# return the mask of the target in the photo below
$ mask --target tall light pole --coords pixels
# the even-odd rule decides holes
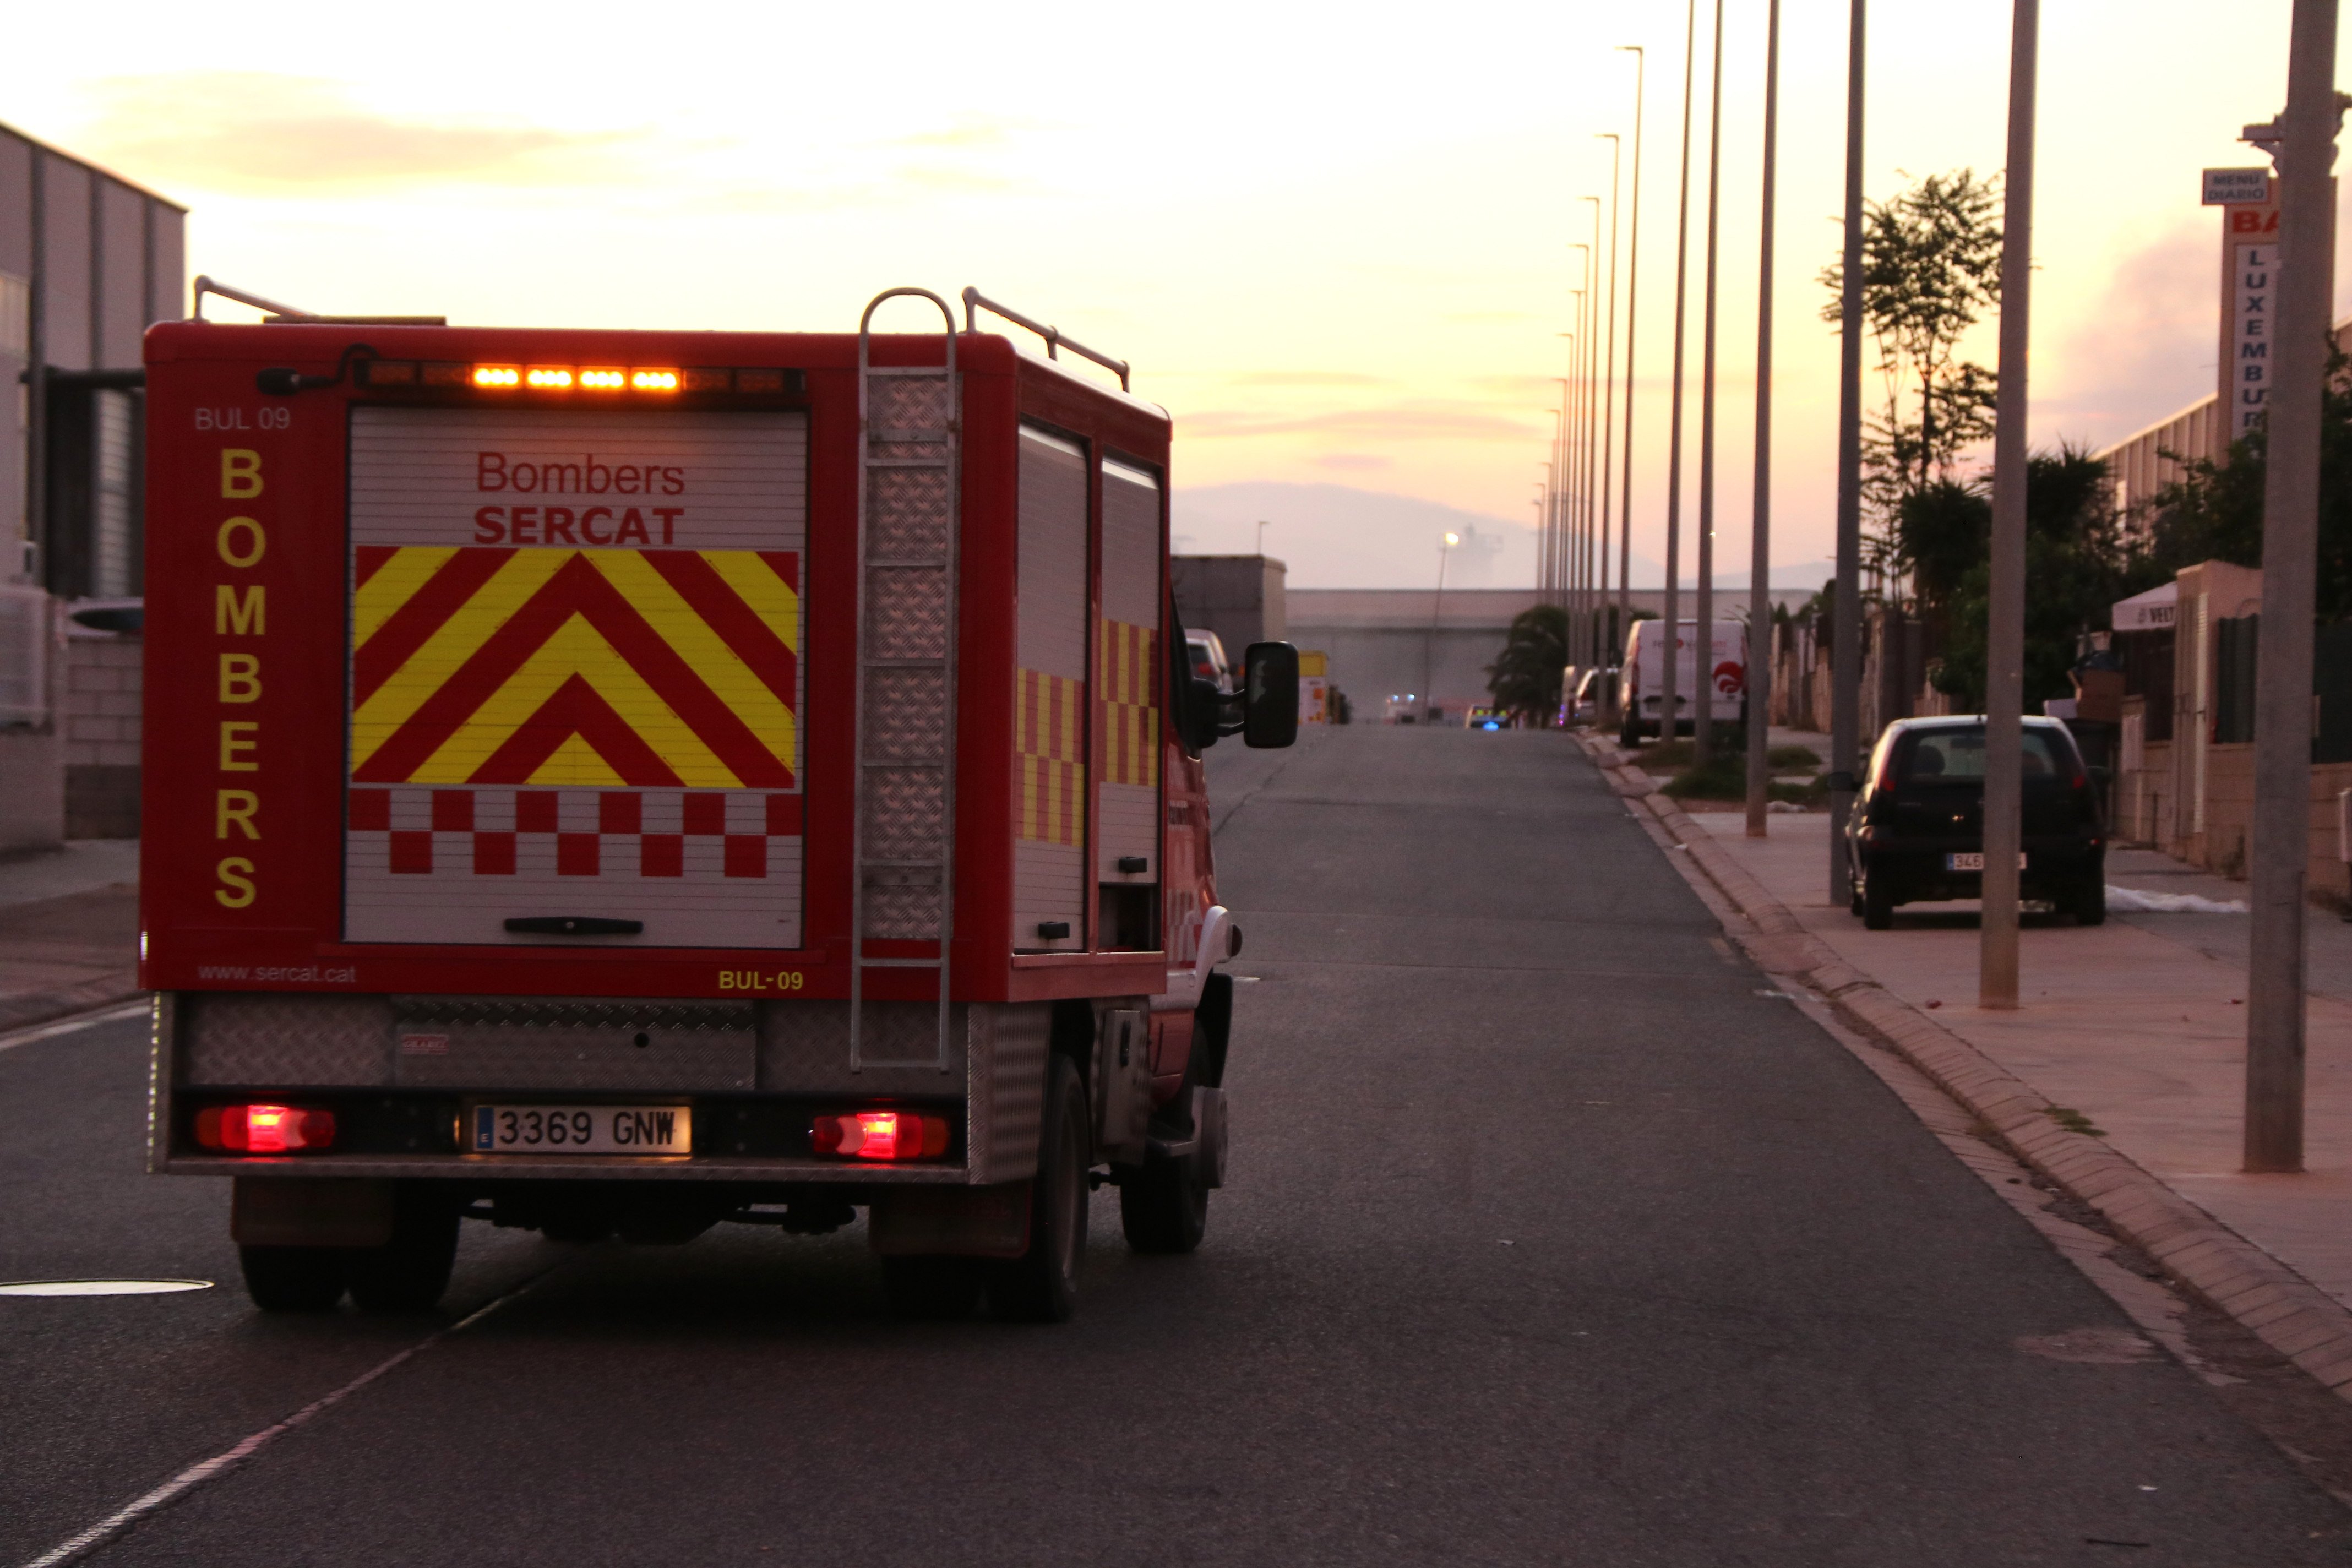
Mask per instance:
[[[1573,650],[1575,618],[1579,610],[1575,568],[1575,541],[1578,529],[1577,503],[1581,479],[1581,445],[1578,436],[1581,428],[1585,389],[1580,373],[1583,348],[1591,336],[1584,319],[1591,264],[1591,247],[1580,241],[1570,247],[1582,254],[1582,272],[1588,286],[1570,290],[1575,328],[1570,346],[1568,368],[1572,391],[1565,485],[1567,507],[1563,521],[1564,544],[1561,605],[1570,616],[1570,647]]]
[[[1457,532],[1448,531],[1443,536],[1430,635],[1424,641],[1424,673],[1420,701],[1420,717],[1424,726],[1431,721],[1433,713],[1433,640],[1442,619],[1442,606],[1446,562],[1451,549],[1461,542]]]
[[[1632,210],[1628,239],[1627,293],[1627,353],[1625,367],[1625,417],[1622,437],[1622,487],[1620,495],[1618,632],[1620,649],[1630,632],[1630,544],[1633,496],[1633,450],[1634,429],[1634,393],[1641,190],[1643,100],[1646,58],[1642,46],[1618,46],[1619,50],[1635,53],[1637,67]],[[1630,697],[1638,705],[1638,692]]]
[[[1550,543],[1550,566],[1543,581],[1543,602],[1564,608],[1563,577],[1569,427],[1571,391],[1570,377],[1553,377],[1554,384],[1559,387],[1560,405],[1555,432],[1552,503],[1548,521],[1548,534]],[[1559,334],[1569,341],[1572,353],[1573,334]]]
[[[1746,836],[1767,837],[1769,783],[1769,710],[1771,694],[1771,616],[1769,607],[1771,408],[1778,77],[1780,0],[1769,0],[1762,153],[1750,587],[1746,689],[1748,701]]]
[[[1716,690],[1712,642],[1714,616],[1714,537],[1716,398],[1722,66],[1723,0],[1716,0],[1713,35],[1703,320],[1701,434],[1697,538],[1696,543],[1697,580],[1696,609],[1694,768],[1704,768],[1711,762],[1713,746],[1712,716]]]
[[[1605,669],[1614,662],[1613,643],[1622,633],[1621,615],[1612,634],[1609,603],[1611,509],[1614,477],[1616,293],[1619,260],[1619,174],[1622,141],[1617,133],[1597,133],[1596,138],[1612,142],[1606,345],[1601,363],[1603,406],[1601,443],[1601,468],[1598,511],[1597,666]],[[1605,722],[1613,703],[1610,700],[1604,676],[1596,707],[1596,721]]]
[[[2305,1030],[2305,903],[2308,845],[2312,676],[2321,427],[2330,306],[2336,202],[2331,174],[2341,108],[2333,88],[2338,15],[2336,0],[2295,0],[2292,13],[2288,101],[2275,126],[2247,131],[2271,131],[2280,175],[2282,245],[2274,388],[2270,398],[2263,522],[2263,582],[2255,720],[2255,795],[2251,848],[2251,907],[2244,1159],[2248,1172],[2295,1172],[2303,1168]]]
[[[1863,304],[1863,174],[1865,54],[1865,0],[1851,0],[1841,305],[1840,398],[1836,519],[1836,561],[1832,655],[1832,756],[1830,763],[1830,888],[1832,903],[1848,903],[1853,889],[1843,835],[1854,795],[1854,772],[1858,769],[1860,487]]]
[[[1696,0],[1687,0],[1685,82],[1680,177],[1676,222],[1676,257],[1670,426],[1664,606],[1665,651],[1662,669],[1660,732],[1662,742],[1670,741],[1679,730],[1678,668],[1680,634],[1678,581],[1685,305],[1692,95],[1696,35]]]
[[[2021,839],[2022,670],[2025,582],[2028,366],[2038,0],[2013,0],[2004,207],[1987,657],[1987,727],[1982,838],[1979,1007],[2013,1010],[2019,1004],[2018,901]],[[2303,721],[2308,736],[2307,700]]]
[[[1579,198],[1591,204],[1591,247],[1588,252],[1588,292],[1585,310],[1586,328],[1581,355],[1584,400],[1582,472],[1581,539],[1579,554],[1584,623],[1580,647],[1580,663],[1597,663],[1600,642],[1599,596],[1595,583],[1594,542],[1597,510],[1600,436],[1599,320],[1603,301],[1598,278],[1601,256],[1601,199],[1595,195]]]

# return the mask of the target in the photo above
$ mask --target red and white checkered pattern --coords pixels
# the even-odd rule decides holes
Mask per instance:
[[[799,793],[354,787],[348,794],[347,866],[404,876],[619,878],[694,881],[766,879],[788,864],[796,871],[803,818]]]

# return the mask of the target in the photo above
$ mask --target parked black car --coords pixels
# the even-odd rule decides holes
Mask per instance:
[[[1871,756],[1844,837],[1853,888],[1852,908],[1870,930],[1889,929],[1895,907],[1905,902],[1979,898],[1981,894],[1983,794],[1986,735],[1982,715],[1901,720],[1886,727]],[[2055,719],[2023,719],[2021,900],[2048,900],[2084,925],[2100,924],[2105,918],[2104,860],[2106,837],[2096,790],[2069,732]]]

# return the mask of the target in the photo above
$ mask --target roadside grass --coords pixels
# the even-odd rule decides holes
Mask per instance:
[[[1687,770],[1693,758],[1693,742],[1679,739],[1665,742],[1651,744],[1634,752],[1636,761],[1651,773]],[[1810,747],[1794,744],[1770,747],[1767,753],[1768,766],[1775,773],[1811,773],[1821,768],[1821,756]],[[1734,726],[1720,726],[1715,752],[1719,759],[1727,753],[1737,756],[1744,768],[1746,736]]]
[[[1745,753],[1730,754],[1717,752],[1704,771],[1685,766],[1662,786],[1664,794],[1675,799],[1719,800],[1745,800],[1748,792]],[[1801,780],[1773,779],[1768,785],[1768,798],[1810,807],[1826,803],[1826,789],[1822,780],[1817,777]]]

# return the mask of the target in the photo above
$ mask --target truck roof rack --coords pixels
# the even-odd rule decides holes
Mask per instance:
[[[264,324],[315,324],[446,326],[446,315],[321,315],[299,310],[218,281],[206,275],[198,275],[194,281],[191,320],[203,321],[203,301],[207,293],[226,298],[266,312]]]
[[[1055,327],[1042,323],[982,295],[976,288],[967,287],[961,293],[966,310],[965,331],[975,331],[976,310],[984,309],[1045,339],[1048,358],[1058,358],[1057,350],[1063,347],[1118,374],[1123,393],[1130,391],[1130,366],[1127,361],[1114,359],[1065,335]]]

